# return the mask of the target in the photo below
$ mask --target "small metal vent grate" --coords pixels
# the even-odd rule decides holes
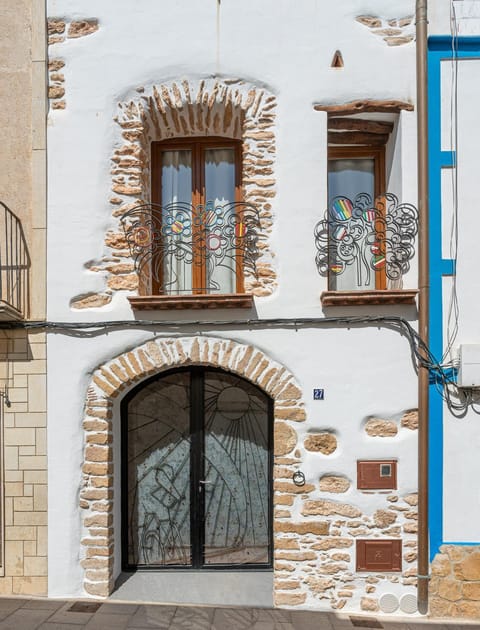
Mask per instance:
[[[372,617],[354,616],[349,616],[350,620],[353,626],[357,627],[366,628],[372,628],[383,629],[384,627],[377,619]]]
[[[94,613],[101,607],[102,603],[96,602],[90,602],[76,601],[68,610],[69,612]]]

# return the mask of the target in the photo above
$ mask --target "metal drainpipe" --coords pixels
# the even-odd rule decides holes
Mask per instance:
[[[428,180],[428,129],[427,124],[428,112],[427,89],[427,0],[416,0],[416,69],[417,83],[418,181],[419,235],[419,265],[418,274],[419,294],[418,299],[419,321],[419,336],[428,345],[429,305],[429,231],[428,227],[429,217]],[[429,540],[428,535],[428,449],[429,427],[429,373],[427,367],[419,366],[418,373],[418,401],[419,413],[418,446],[418,584],[417,596],[419,612],[426,614],[428,609]]]

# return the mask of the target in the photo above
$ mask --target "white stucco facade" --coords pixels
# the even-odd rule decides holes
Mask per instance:
[[[65,95],[53,100],[48,122],[48,320],[59,322],[92,322],[154,320],[158,325],[130,327],[123,325],[93,334],[49,330],[48,341],[49,594],[56,597],[85,596],[83,513],[78,498],[84,484],[85,432],[83,424],[87,392],[96,368],[152,340],[192,338],[229,340],[258,350],[292,374],[302,393],[307,420],[290,423],[297,433],[297,466],[312,486],[308,500],[337,502],[359,510],[365,522],[417,492],[417,431],[401,423],[403,415],[417,406],[417,379],[407,338],[383,322],[350,326],[337,322],[248,324],[247,320],[372,316],[403,317],[415,327],[416,306],[402,304],[322,307],[319,294],[327,289],[327,279],[319,275],[315,263],[314,228],[327,206],[327,114],[312,107],[360,100],[399,101],[415,104],[415,43],[393,46],[355,18],[375,15],[383,24],[413,15],[414,1],[348,0],[338,4],[306,0],[300,9],[292,0],[181,2],[129,1],[48,0],[48,19],[69,25],[75,21],[98,20],[98,29],[79,37],[64,37],[60,29],[49,47],[49,58],[61,60]],[[276,98],[274,188],[269,246],[277,284],[271,295],[255,297],[253,310],[182,310],[133,312],[127,299],[134,291],[108,290],[106,272],[92,271],[92,262],[105,256],[105,233],[117,229],[118,221],[112,218],[112,156],[122,141],[115,121],[120,105],[149,94],[154,86],[186,82],[196,88],[204,80],[226,84],[241,81]],[[351,548],[335,578],[353,589],[321,589],[308,577],[326,578],[323,555],[304,573],[299,559],[290,576],[299,582],[278,604],[323,609],[376,610],[382,594],[415,594],[416,560],[404,545],[401,573],[384,573],[372,587],[369,573],[355,571],[356,524],[350,530]],[[404,111],[391,117],[396,123],[387,145],[386,188],[404,202],[416,203],[416,111]],[[112,406],[113,470],[112,476],[114,579],[120,574],[120,399],[139,382],[127,384]],[[386,492],[366,492],[355,489],[358,460],[397,460],[399,488]],[[404,505],[390,535],[370,524],[361,538],[396,538],[414,544],[415,527],[405,527]],[[330,456],[304,447],[307,436],[324,431],[335,434],[338,446]],[[344,476],[350,481],[348,491],[336,495],[319,490],[319,479],[327,474]],[[110,298],[103,307],[72,308],[74,297],[99,293]],[[390,421],[397,430],[388,435],[371,435],[364,428],[369,417]],[[334,512],[330,520],[330,536],[339,535],[349,517]],[[416,289],[416,259],[403,279],[404,289]],[[297,500],[285,522],[302,520],[301,505]],[[341,51],[344,68],[330,67],[335,50]],[[286,573],[275,567],[277,594]],[[314,388],[325,389],[325,401],[313,400]],[[457,536],[454,522],[447,519],[447,529]],[[52,107],[61,98],[65,105]]]

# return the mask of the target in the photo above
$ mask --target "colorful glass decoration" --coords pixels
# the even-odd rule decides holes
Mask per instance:
[[[315,226],[316,264],[319,274],[323,276],[342,274],[348,266],[354,265],[356,269],[358,287],[369,286],[371,273],[384,269],[387,277],[393,281],[399,280],[410,268],[410,262],[415,254],[415,240],[418,229],[418,210],[410,203],[399,203],[398,197],[391,193],[387,193],[374,200],[367,193],[360,193],[352,200],[342,196],[334,198],[324,216]]]
[[[218,204],[210,201],[203,205],[195,206],[189,203],[176,202],[163,206],[152,204],[139,205],[126,212],[121,218],[126,238],[137,272],[149,269],[147,275],[163,286],[165,293],[169,292],[169,283],[162,271],[167,265],[172,269],[174,261],[180,261],[184,264],[194,266],[204,266],[207,270],[206,277],[210,279],[206,291],[214,291],[219,289],[214,279],[214,269],[221,267],[228,269],[235,274],[241,269],[244,274],[257,278],[256,260],[259,254],[258,243],[261,238],[259,212],[253,205],[241,202]]]

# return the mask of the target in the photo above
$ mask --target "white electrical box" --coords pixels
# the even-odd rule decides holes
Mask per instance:
[[[472,388],[480,387],[480,344],[462,344],[459,348],[459,367],[457,379],[457,384],[459,387]]]

